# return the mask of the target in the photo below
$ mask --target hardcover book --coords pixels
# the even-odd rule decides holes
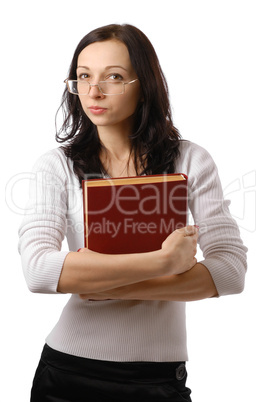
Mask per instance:
[[[187,216],[187,176],[183,174],[164,174],[162,175],[154,175],[119,178],[113,178],[91,179],[83,181],[84,228],[85,238],[85,247],[97,252],[108,254],[121,254],[153,251],[161,248],[161,244],[171,232],[178,228],[186,226]]]

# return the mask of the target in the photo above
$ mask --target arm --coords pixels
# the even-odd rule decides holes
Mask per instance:
[[[62,244],[67,228],[66,218],[68,209],[68,194],[67,189],[68,187],[66,167],[62,153],[58,150],[54,150],[45,154],[38,159],[33,167],[30,180],[29,199],[25,209],[25,213],[19,229],[19,240],[18,249],[21,256],[22,267],[27,285],[31,292],[53,294],[57,293],[57,285],[63,264],[68,251],[61,251]]]
[[[106,291],[128,285],[174,274],[178,274],[186,271],[190,269],[195,265],[196,261],[195,257],[198,232],[196,227],[191,226],[174,232],[163,242],[161,249],[153,252],[134,254],[107,255],[98,253],[85,249],[80,253],[69,253],[65,259],[57,290],[63,293],[97,293]]]
[[[219,296],[235,294],[241,293],[244,288],[244,281],[247,267],[246,256],[247,249],[243,244],[236,221],[233,219],[229,210],[229,201],[224,199],[221,183],[219,177],[217,168],[212,158],[207,151],[193,143],[186,155],[189,174],[189,207],[194,219],[200,227],[199,236],[199,244],[203,254],[202,264],[207,268],[215,284]]]
[[[153,300],[176,301],[182,302],[189,301],[193,301],[219,296],[212,278],[209,272],[204,265],[197,263],[193,268],[183,274],[167,276],[141,282],[136,284],[118,288],[95,294],[83,294],[79,296],[83,299],[102,300],[110,299],[139,300]]]

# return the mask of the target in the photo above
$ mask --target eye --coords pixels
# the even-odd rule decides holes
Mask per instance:
[[[89,78],[89,75],[86,73],[81,73],[83,74],[79,74],[78,77],[79,80],[85,80]]]
[[[114,81],[118,80],[117,81],[123,80],[123,77],[119,74],[113,73],[115,74],[111,74],[105,79],[109,79]]]

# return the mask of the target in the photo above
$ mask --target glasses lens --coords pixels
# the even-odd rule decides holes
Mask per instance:
[[[104,95],[109,95],[120,94],[124,93],[124,86],[123,82],[112,82],[102,81],[97,85],[100,89]],[[71,93],[79,95],[87,95],[89,92],[90,88],[90,84],[86,81],[68,80],[67,82],[69,90]]]
[[[88,94],[89,90],[89,84],[88,82],[72,80],[67,80],[68,84],[69,90],[71,93],[81,95]]]
[[[101,81],[99,84],[101,90],[105,95],[122,94],[124,91],[124,86],[122,82],[113,82]]]

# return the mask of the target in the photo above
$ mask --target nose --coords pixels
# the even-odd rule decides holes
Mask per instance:
[[[104,95],[101,91],[98,84],[90,84],[89,82],[89,96],[92,98],[103,98],[104,96]]]

